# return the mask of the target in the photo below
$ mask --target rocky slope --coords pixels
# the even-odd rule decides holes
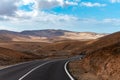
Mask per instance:
[[[74,62],[71,64],[70,64],[72,69],[71,71],[75,74],[75,78],[76,76],[78,80],[87,80],[85,79],[90,80],[120,80],[120,32],[118,32],[113,34],[112,34],[105,37],[103,37],[96,41],[91,44],[88,45],[84,48],[88,48],[88,50],[86,49],[84,49],[84,51],[86,50],[86,54],[87,54],[85,59],[81,60],[83,61]],[[75,68],[75,65],[80,67]]]

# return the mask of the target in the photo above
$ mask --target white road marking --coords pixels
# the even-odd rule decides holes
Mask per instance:
[[[24,75],[20,78],[17,80],[22,80],[23,79],[31,73],[40,67],[41,67],[51,62],[47,62],[45,63],[44,63],[34,68]]]
[[[0,70],[0,71],[8,68],[13,67],[24,64],[34,62],[32,61],[28,61],[26,62],[22,62],[12,65],[10,65],[1,69]],[[36,61],[40,61],[38,60],[33,60]]]
[[[71,80],[75,80],[68,71],[67,68],[67,64],[70,62],[68,61],[67,61],[64,66],[65,71],[70,78]]]
[[[37,69],[49,63],[57,61],[61,61],[59,60],[55,60],[53,61],[49,61],[42,64],[32,69],[27,73],[17,80],[22,80],[31,73]],[[70,78],[71,80],[75,80],[70,74],[67,69],[67,64],[70,62],[68,61],[67,61],[64,66],[65,71]],[[62,58],[62,60],[63,60],[63,59]]]
[[[61,61],[59,60],[55,60],[53,61],[49,61],[42,64],[34,68],[24,75],[20,78],[17,80],[22,80],[31,73],[37,69],[49,63],[57,61]],[[62,58],[61,60],[63,60]]]

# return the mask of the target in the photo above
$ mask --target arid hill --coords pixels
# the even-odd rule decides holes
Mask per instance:
[[[106,47],[114,44],[119,42],[120,40],[120,32],[117,32],[112,34],[96,39],[97,40],[92,40],[87,43],[86,44],[86,45],[77,49],[73,50],[73,52],[79,52],[83,53],[82,52],[87,54],[92,52],[95,51],[96,51],[104,47]],[[76,54],[77,53],[75,53],[75,54]]]
[[[72,67],[70,67],[74,70],[71,71],[74,72],[76,77],[77,77],[78,80],[86,80],[84,79],[93,80],[120,80],[120,32],[119,32],[112,34],[105,37],[100,38],[100,39],[87,46],[88,50],[86,49],[83,50],[87,50],[86,53],[87,54],[85,58],[81,61],[76,62],[71,64]],[[78,67],[77,67],[75,71],[74,67],[75,68],[73,65],[80,66]]]
[[[54,42],[64,40],[86,40],[95,39],[106,35],[108,34],[101,34],[89,32],[77,32],[62,30],[56,30],[49,29],[45,30],[35,30],[27,31],[17,32],[4,30],[0,30],[0,41],[17,41],[22,42],[20,41],[25,42]]]
[[[29,55],[13,50],[0,47],[0,65],[7,65],[5,64],[9,65],[7,64],[12,64],[17,62],[26,61],[34,57]]]
[[[78,41],[72,40],[68,40],[66,41],[62,41],[54,43],[48,44],[48,45],[38,49],[38,50],[35,51],[35,53],[41,55],[46,55],[44,54],[51,56],[59,56],[57,57],[62,56],[60,57],[65,56],[73,56],[72,52],[73,50],[83,46],[84,44],[85,46],[88,41]]]
[[[41,48],[48,45],[49,44],[51,43],[37,42],[15,42],[11,41],[13,42],[0,42],[0,47],[6,48],[19,51],[22,52],[32,52],[33,51]]]
[[[12,42],[14,41],[10,42],[0,42],[0,47],[6,48],[9,49],[22,53],[38,58],[53,58],[58,57],[56,58],[60,57],[58,58],[73,56],[72,52],[75,48],[76,49],[80,47],[83,47],[84,44],[85,46],[87,42],[90,42],[88,41],[84,41],[68,40],[64,40],[66,41],[61,41],[52,43],[36,42]],[[14,55],[14,52],[13,53]]]
[[[86,56],[83,60],[71,63],[70,66],[70,68],[72,68],[71,72],[73,72],[75,76],[78,80],[86,80],[84,79],[91,80],[119,80],[120,78],[119,76],[120,72],[120,32],[117,32],[113,34],[107,35],[105,36],[104,34],[88,33],[89,32],[81,33],[77,33],[69,31],[64,31],[58,30],[60,31],[52,30],[45,30],[45,32],[43,31],[33,31],[33,33],[30,31],[17,32],[5,31],[0,31],[0,65],[4,65],[18,62],[25,61],[33,59],[52,58],[60,57],[58,58],[68,57],[81,54],[86,54]],[[44,35],[44,39],[43,37]]]

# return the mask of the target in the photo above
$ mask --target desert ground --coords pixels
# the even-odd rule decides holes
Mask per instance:
[[[21,62],[24,62],[39,59],[45,59],[64,58],[68,58],[70,57],[79,55],[84,54],[85,56],[86,57],[81,60],[78,60],[70,62],[69,65],[69,70],[74,77],[78,80],[120,80],[120,63],[119,65],[120,59],[120,32],[118,32],[111,34],[103,34],[87,33],[78,33],[61,31],[61,30],[57,32],[58,31],[51,30],[53,31],[48,30],[49,34],[53,36],[50,37],[47,33],[46,35],[43,30],[42,34],[43,36],[36,34],[39,33],[40,35],[41,31],[33,32],[33,34],[31,34],[28,32],[17,33],[4,31],[0,31],[0,64],[1,68]],[[88,39],[88,36],[92,36],[90,37]],[[57,34],[58,35],[53,35],[53,34]],[[64,32],[64,36],[63,34]]]

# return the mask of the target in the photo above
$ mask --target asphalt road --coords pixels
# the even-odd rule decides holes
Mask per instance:
[[[38,60],[25,63],[20,64],[13,66],[0,70],[0,80],[74,80],[70,74],[69,73],[67,69],[67,65],[68,61],[73,60],[78,58],[80,57],[73,57],[75,58],[71,58],[64,60],[59,60],[61,59],[55,60]]]

